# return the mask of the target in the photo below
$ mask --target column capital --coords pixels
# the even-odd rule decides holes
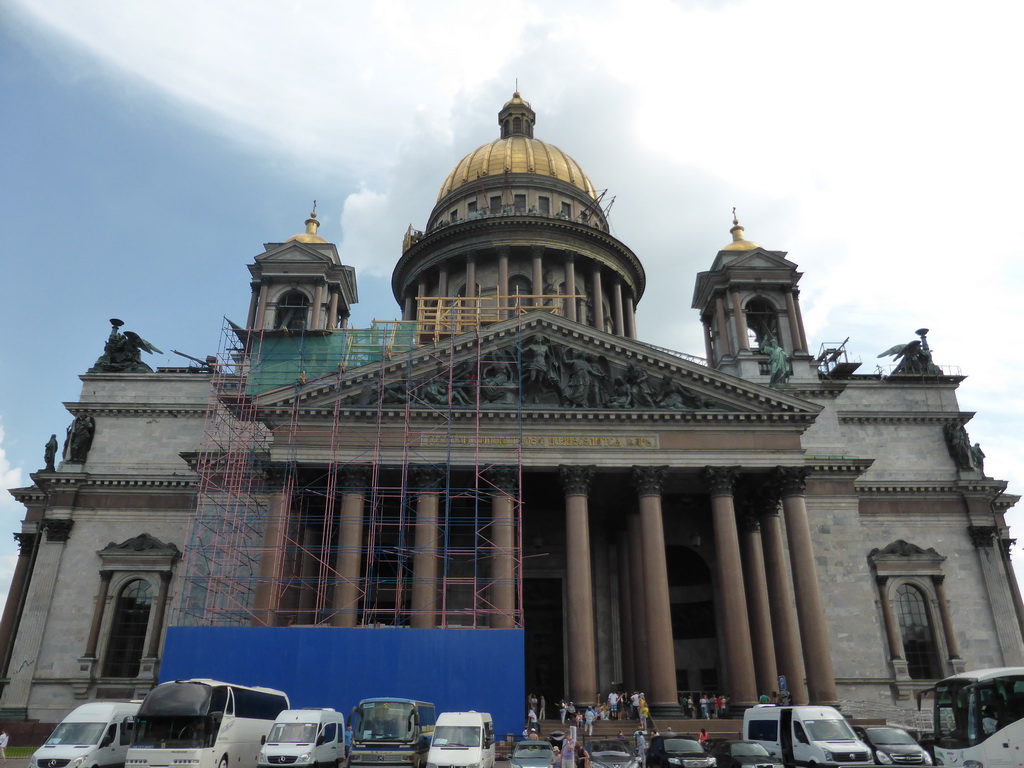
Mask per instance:
[[[668,469],[667,465],[655,466],[634,465],[631,469],[631,483],[639,496],[650,496],[661,495]]]
[[[876,575],[875,577],[876,583],[880,588],[884,588],[888,583],[890,577],[886,575]]]
[[[1000,536],[1000,543],[1005,555],[1009,557],[1011,554],[1012,547],[1017,543],[1017,539],[1004,536]]]
[[[739,467],[735,466],[723,467],[705,466],[701,473],[702,481],[712,496],[732,496],[734,492],[739,473]]]
[[[499,491],[510,494],[515,493],[518,486],[519,476],[518,468],[513,466],[495,466],[487,469],[485,475],[486,479]]]
[[[567,263],[574,263],[577,255],[576,252],[568,249],[564,250],[564,257]]]
[[[370,467],[367,465],[347,465],[341,469],[342,485],[347,488],[363,488],[369,485],[370,475]]]
[[[466,259],[468,264],[476,264],[476,250],[471,250],[466,252]]]
[[[446,472],[440,467],[433,465],[414,465],[410,467],[410,473],[417,489],[422,491],[437,490],[441,487],[446,476]]]
[[[559,465],[559,476],[565,496],[578,495],[588,496],[591,481],[596,470],[596,465]]]
[[[47,532],[47,542],[68,542],[71,530],[74,524],[74,520],[68,519],[45,519],[41,521],[40,527]]]
[[[36,533],[16,532],[12,535],[18,544],[19,550],[19,555],[30,555],[35,543],[36,537]]]
[[[498,245],[495,249],[498,256],[501,257],[508,258],[510,251],[510,247],[507,245]]]
[[[759,519],[752,504],[744,504],[736,510],[736,516],[737,526],[739,530],[745,533],[760,533],[760,527]]]
[[[944,584],[945,576],[941,574],[936,575],[932,575],[931,578],[932,583],[936,586],[940,586]]]
[[[793,496],[804,495],[806,488],[806,478],[809,473],[808,469],[804,467],[789,467],[777,466],[772,474],[772,479],[781,498],[785,498]]]
[[[994,542],[997,532],[996,526],[968,526],[968,531],[972,545],[976,548],[990,548],[994,546]]]
[[[533,257],[538,257],[542,256],[545,250],[545,246],[535,244],[530,246],[531,254],[532,252]]]

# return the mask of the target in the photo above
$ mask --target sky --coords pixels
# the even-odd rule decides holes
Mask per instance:
[[[465,153],[498,137],[497,112],[517,87],[537,112],[536,136],[571,154],[610,201],[612,230],[644,263],[649,283],[636,315],[641,340],[703,356],[699,317],[689,306],[695,276],[728,241],[734,205],[750,241],[787,253],[802,269],[801,302],[812,353],[823,343],[843,341],[863,372],[874,372],[878,354],[927,327],[935,361],[968,375],[958,394],[962,410],[978,412],[966,428],[987,454],[986,473],[1009,482],[1008,493],[1024,494],[1024,370],[1007,345],[1023,320],[1024,244],[1012,224],[1024,208],[1024,153],[1014,107],[1020,92],[1019,30],[1024,22],[1021,2],[761,0],[563,0],[557,3],[230,0],[141,3],[136,0],[8,0],[0,5],[0,265],[9,320],[0,335],[0,481],[5,489],[29,485],[50,433],[64,434],[83,374],[100,354],[113,316],[163,350],[150,365],[181,365],[173,349],[201,358],[218,351],[225,317],[244,323],[250,294],[247,266],[267,243],[299,233],[315,199],[323,234],[357,270],[360,295],[352,325],[399,316],[388,283],[407,226],[423,227],[445,177]],[[0,597],[8,586],[17,550],[12,536],[0,533]],[[18,531],[24,508],[0,491],[0,531]]]

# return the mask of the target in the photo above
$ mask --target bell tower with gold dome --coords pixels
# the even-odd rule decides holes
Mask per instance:
[[[265,252],[257,256],[250,266],[252,292],[246,326],[248,330],[269,331],[326,331],[346,327],[352,304],[358,301],[354,268],[341,264],[337,247],[318,234],[319,225],[315,208],[305,223],[306,230],[289,238],[283,243],[265,243]]]
[[[747,240],[734,211],[731,241],[717,253],[710,270],[698,274],[691,307],[700,310],[708,365],[746,379],[775,385],[793,375],[816,375],[814,365],[792,365],[793,360],[809,361],[808,344],[799,303],[797,286],[802,274],[784,252],[767,250],[757,243]],[[776,375],[772,375],[773,352],[776,360]],[[779,368],[788,364],[788,372]]]
[[[633,251],[610,234],[600,196],[578,163],[559,148],[534,138],[535,112],[517,91],[498,113],[500,136],[463,157],[444,181],[424,231],[409,228],[392,279],[393,294],[402,308],[403,320],[418,320],[422,342],[538,309],[626,338],[636,338],[635,308],[645,289],[645,273]]]

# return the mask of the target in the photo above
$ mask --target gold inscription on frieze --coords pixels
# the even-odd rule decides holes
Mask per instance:
[[[499,447],[552,448],[585,448],[600,449],[604,448],[625,449],[651,449],[659,447],[658,436],[621,435],[623,436],[565,435],[533,436],[495,435],[457,435],[423,435],[419,444],[424,447],[436,446]]]

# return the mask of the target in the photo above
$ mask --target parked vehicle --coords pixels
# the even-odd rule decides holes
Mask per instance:
[[[67,715],[42,746],[33,753],[29,760],[29,768],[58,768],[124,768],[130,742],[132,724],[142,701],[128,702],[93,701],[80,706]]]
[[[715,768],[715,758],[707,754],[701,744],[696,740],[669,732],[653,737],[647,755],[647,766],[662,768]]]
[[[495,755],[494,732],[493,722],[490,714],[480,712],[470,711],[441,713],[437,718],[427,759],[427,768],[453,768],[461,766],[468,768],[494,768]]]
[[[789,706],[757,705],[744,712],[743,735],[746,740],[759,742],[773,757],[781,759],[785,766],[839,766],[872,764],[871,749],[858,739],[851,726],[836,709],[826,706]]]
[[[308,766],[315,768],[338,768],[344,765],[344,718],[333,709],[306,708],[298,710],[285,710],[278,715],[260,752],[258,766],[264,768],[283,765]]]
[[[592,768],[639,768],[639,758],[633,746],[627,741],[620,739],[602,739],[592,741],[586,744],[585,749],[589,755]]]
[[[289,707],[286,693],[272,689],[244,686],[206,679],[166,682],[152,689],[143,701],[138,712],[126,761],[127,768],[166,768],[170,766],[194,768],[256,768],[261,747],[279,713]]]
[[[535,741],[525,740],[516,743],[509,757],[510,768],[547,768],[551,765],[553,753],[553,746],[547,741]]]
[[[781,768],[783,762],[778,758],[772,757],[760,743],[752,741],[729,739],[717,740],[711,751],[716,760],[716,768]]]
[[[904,729],[893,726],[855,726],[854,730],[858,737],[871,748],[874,762],[881,765],[933,765],[933,760],[927,751]]]
[[[929,692],[934,692],[934,757],[937,764],[967,766],[1019,765],[1019,756],[1024,749],[1024,667],[1005,667],[961,673],[942,680],[932,689],[920,692],[918,699]]]
[[[426,763],[436,719],[436,711],[433,703],[397,698],[372,698],[363,700],[351,711],[348,723],[354,728],[349,761],[351,768],[367,768],[372,765],[378,768],[423,768]]]

